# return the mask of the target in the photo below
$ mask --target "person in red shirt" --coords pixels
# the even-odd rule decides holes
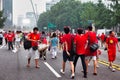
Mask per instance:
[[[108,53],[108,59],[109,63],[109,67],[114,73],[115,69],[112,67],[112,63],[115,61],[116,57],[116,44],[118,48],[119,53],[120,51],[120,47],[118,43],[118,39],[115,37],[115,33],[112,31],[110,31],[109,34],[109,36],[106,40],[106,45]]]
[[[85,52],[86,53],[85,56],[86,54],[85,60],[86,58],[86,71],[88,71],[88,64],[91,59],[93,59],[94,66],[94,70],[93,75],[97,75],[97,59],[96,61],[97,50],[93,52],[90,50],[90,46],[94,43],[97,43],[98,42],[96,34],[93,30],[92,32],[92,26],[88,26],[88,32],[85,34],[88,40],[88,44]]]
[[[105,41],[106,36],[105,35],[103,32],[100,37],[101,42],[101,46],[102,48]]]
[[[14,37],[11,31],[9,31],[9,33],[7,35],[8,49],[9,50],[12,48],[13,51],[13,45]]]
[[[77,30],[78,34],[75,36],[74,43],[76,46],[76,53],[74,62],[74,66],[75,68],[79,57],[81,58],[83,68],[84,72],[84,76],[82,77],[87,78],[86,68],[85,59],[85,50],[87,42],[87,38],[86,37],[83,33],[83,29],[79,28]]]
[[[36,68],[39,68],[39,53],[37,49],[38,49],[38,44],[40,40],[40,35],[38,33],[38,28],[36,26],[33,30],[33,33],[30,33],[27,39],[31,41],[32,48],[31,48],[29,53],[28,56],[28,62],[27,67],[30,67],[30,61],[32,56],[33,56],[35,60],[35,64]]]
[[[62,40],[63,38],[62,42],[63,40],[62,46],[63,44],[63,60],[61,72],[63,75],[65,72],[65,64],[67,60],[69,60],[71,68],[71,73],[72,71],[71,78],[73,79],[75,75],[74,73],[74,69],[73,58],[73,53],[71,52],[72,38],[72,34],[70,34],[70,28],[68,27],[64,27],[64,29],[65,35],[64,33]]]

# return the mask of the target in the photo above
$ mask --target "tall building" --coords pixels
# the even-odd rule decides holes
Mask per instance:
[[[23,15],[19,15],[18,17],[17,24],[20,28],[21,27],[23,26],[23,22],[24,16]]]
[[[34,12],[27,12],[26,15],[26,19],[29,19],[30,23],[28,24],[30,28],[32,28],[36,26],[36,20]]]
[[[0,0],[0,10],[2,10],[2,0]]]
[[[3,16],[7,18],[5,24],[5,26],[9,26],[7,27],[12,26],[13,26],[13,7],[12,3],[13,5],[13,0],[2,0],[2,9],[4,10],[3,15]]]
[[[50,10],[52,6],[59,2],[61,0],[52,0],[51,2],[47,2],[46,5],[46,11]]]

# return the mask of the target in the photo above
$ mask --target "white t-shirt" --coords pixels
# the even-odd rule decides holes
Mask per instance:
[[[15,37],[16,41],[20,41],[21,39],[20,34],[16,34]]]

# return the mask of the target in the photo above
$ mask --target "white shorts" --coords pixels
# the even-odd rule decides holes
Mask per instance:
[[[26,56],[29,58],[33,57],[35,59],[39,59],[39,54],[38,50],[35,51],[31,48],[29,51],[28,55]]]
[[[86,55],[85,60],[97,60],[96,56],[87,56]]]

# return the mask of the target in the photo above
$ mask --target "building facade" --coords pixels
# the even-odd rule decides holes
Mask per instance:
[[[4,12],[3,11],[3,16],[7,18],[5,24],[5,26],[9,26],[7,27],[12,26],[13,26],[13,0],[2,0],[2,8]]]

